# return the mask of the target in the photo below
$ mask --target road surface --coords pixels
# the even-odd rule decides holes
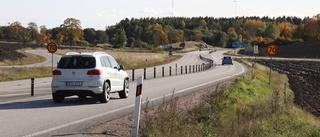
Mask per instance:
[[[51,78],[36,79],[36,88],[34,97],[30,97],[30,80],[25,80],[10,82],[0,82],[0,122],[1,120],[0,136],[9,137],[24,136],[28,137],[39,136],[68,136],[75,135],[79,136],[78,132],[89,127],[126,115],[133,112],[134,107],[136,82],[131,80],[130,85],[130,96],[126,99],[120,99],[117,94],[112,94],[112,99],[107,103],[101,104],[95,99],[90,98],[84,99],[80,99],[76,97],[67,97],[63,103],[57,104],[52,101],[50,86]],[[214,68],[200,72],[181,75],[177,75],[162,77],[157,73],[157,78],[148,77],[143,83],[142,97],[144,102],[149,101],[149,104],[156,104],[160,103],[165,99],[170,99],[173,93],[176,96],[182,96],[201,89],[208,87],[244,74],[248,72],[247,67],[235,61],[233,65],[221,65],[221,57],[225,50],[220,50],[209,55],[208,51],[200,53],[199,51],[187,53],[180,60],[163,66],[167,68],[171,65],[183,66],[187,65],[200,64],[205,63],[198,58],[199,54],[213,59],[216,64]],[[151,67],[150,71],[148,74],[153,72]],[[130,70],[127,74],[131,75]],[[161,66],[157,68],[163,68]]]

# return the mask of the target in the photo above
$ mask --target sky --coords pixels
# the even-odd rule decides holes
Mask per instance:
[[[124,19],[152,17],[201,17],[213,17],[217,18],[224,17],[228,18],[238,16],[243,16],[247,17],[252,16],[257,16],[261,17],[266,16],[272,17],[287,16],[296,16],[301,18],[308,17],[312,17],[320,13],[320,0],[237,0],[0,0],[0,26],[6,26],[12,22],[19,21],[23,27],[27,27],[29,22],[35,22],[38,27],[44,25],[49,29],[58,27],[68,18],[80,19],[82,28],[93,28],[97,30],[105,30],[106,27],[114,25]]]

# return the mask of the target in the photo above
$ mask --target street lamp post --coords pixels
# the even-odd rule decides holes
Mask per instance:
[[[235,17],[236,19],[236,14],[237,6],[237,2],[238,1],[234,0],[235,6]]]

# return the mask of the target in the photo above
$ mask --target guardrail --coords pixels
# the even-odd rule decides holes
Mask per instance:
[[[144,79],[148,79],[160,77],[166,77],[174,75],[180,75],[194,73],[201,72],[209,69],[213,67],[214,65],[213,60],[202,56],[200,54],[200,59],[206,61],[206,63],[199,64],[189,65],[178,66],[178,64],[173,65],[175,66],[161,67],[153,67],[153,68],[153,73],[150,71],[147,72],[147,68],[139,69],[137,69],[141,71],[139,72],[136,71],[138,70],[132,69],[131,80],[133,81],[137,80],[135,79],[135,75],[139,74],[141,75],[143,74]],[[152,69],[152,68],[149,68],[148,70]],[[142,71],[144,72],[141,72]],[[172,73],[173,72],[175,73]]]

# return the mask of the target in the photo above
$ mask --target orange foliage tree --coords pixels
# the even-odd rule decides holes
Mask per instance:
[[[154,37],[155,45],[164,45],[169,43],[168,37],[166,33],[161,29],[160,29],[156,31]]]

